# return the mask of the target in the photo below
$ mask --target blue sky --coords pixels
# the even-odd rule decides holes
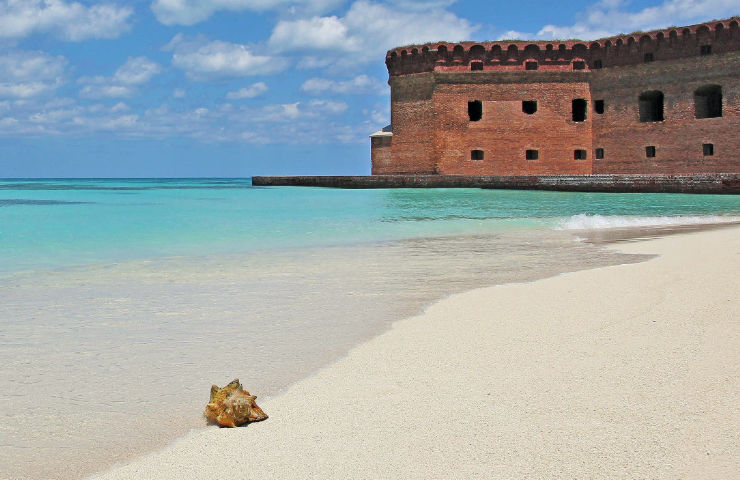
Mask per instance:
[[[369,134],[389,123],[389,92],[384,61],[385,50],[398,45],[428,41],[491,40],[503,38],[596,38],[618,33],[695,23],[740,14],[738,0],[593,1],[387,0],[88,0],[0,0],[0,177],[141,177],[246,176],[262,174],[369,174]]]

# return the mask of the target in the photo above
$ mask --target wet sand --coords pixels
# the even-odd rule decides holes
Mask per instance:
[[[75,480],[161,448],[192,430],[206,427],[202,411],[211,383],[223,384],[238,376],[263,398],[279,394],[286,387],[346,354],[351,348],[387,330],[392,322],[417,315],[439,298],[483,286],[535,280],[564,272],[643,260],[645,256],[614,253],[574,239],[571,233],[542,228],[502,230],[495,235],[436,237],[332,247],[305,248],[198,257],[175,257],[82,266],[0,276],[0,318],[8,319],[0,327],[0,385],[12,386],[0,392],[0,438],[0,479],[20,480]],[[31,401],[42,389],[46,393],[43,402]]]
[[[346,356],[261,404],[271,419],[244,428],[199,430],[160,451],[95,477],[107,480],[141,478],[170,479],[227,477],[256,478],[733,478],[740,469],[740,335],[738,273],[740,266],[740,227],[731,227],[619,244],[616,248],[630,254],[659,255],[648,261],[563,274],[534,282],[502,285],[457,294],[435,303],[421,315],[398,321],[386,332],[350,350]]]

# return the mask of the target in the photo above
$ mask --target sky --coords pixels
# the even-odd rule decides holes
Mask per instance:
[[[627,32],[690,24],[740,14],[740,0],[618,0],[553,2],[540,0],[501,1],[475,0],[0,0],[0,178],[73,177],[244,177],[254,175],[370,174],[369,135],[389,123],[389,90],[384,62],[386,50],[400,45],[433,41],[577,38],[586,40]]]

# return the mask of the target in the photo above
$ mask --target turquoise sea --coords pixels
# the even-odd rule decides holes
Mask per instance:
[[[249,179],[38,179],[0,181],[0,478],[80,478],[160,447],[193,429],[206,428],[201,413],[212,383],[224,384],[236,377],[262,399],[343,355],[351,346],[383,331],[394,321],[417,313],[443,296],[482,286],[537,279],[568,271],[645,260],[579,240],[597,231],[735,222],[740,221],[740,196],[570,193],[461,189],[348,190],[288,187],[253,188]]]
[[[537,227],[595,228],[717,221],[705,216],[740,216],[740,203],[736,196],[702,195],[568,193],[465,189],[417,189],[347,190],[291,187],[275,188],[252,187],[249,179],[128,179],[0,180],[0,272],[168,256],[214,254],[297,247],[339,245],[420,237],[497,232],[500,228]]]

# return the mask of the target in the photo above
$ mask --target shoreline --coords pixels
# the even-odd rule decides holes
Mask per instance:
[[[64,326],[68,318],[79,319],[80,330],[73,336],[58,328],[44,328],[44,337],[35,337],[34,349],[55,350],[54,365],[78,365],[88,370],[84,377],[49,367],[32,370],[21,364],[5,371],[6,378],[24,379],[5,408],[15,414],[6,425],[12,446],[2,454],[10,478],[49,478],[61,462],[68,466],[59,478],[79,478],[158,450],[192,430],[205,425],[202,415],[203,387],[239,376],[261,397],[279,394],[285,387],[329,365],[353,347],[386,331],[392,322],[418,314],[440,298],[482,286],[549,277],[561,272],[640,260],[629,255],[613,254],[575,240],[571,233],[529,228],[525,238],[519,228],[494,235],[434,237],[298,252],[279,258],[258,256],[203,259],[194,262],[171,259],[161,263],[100,266],[24,279],[3,295],[8,317],[18,319],[9,335],[20,339],[36,333],[39,323]],[[35,407],[22,401],[33,394],[33,384],[43,382],[60,401]],[[35,429],[30,419],[51,413],[56,417],[42,429]],[[23,453],[30,448],[43,448],[45,452],[37,461]],[[225,362],[214,351],[237,353],[235,362]],[[171,419],[160,425],[160,406],[166,404]],[[102,359],[87,367],[81,356]],[[111,375],[99,365],[121,370]],[[109,391],[119,392],[112,405]],[[28,305],[37,305],[33,318]],[[96,408],[105,410],[103,415],[96,415]],[[85,378],[98,378],[92,385]]]
[[[640,318],[640,305],[658,309],[677,323],[676,310],[665,310],[648,292],[673,285],[655,277],[657,273],[683,276],[686,272],[705,275],[695,280],[708,297],[725,294],[737,268],[738,226],[611,245],[621,252],[661,255],[648,261],[566,273],[537,281],[485,287],[443,298],[427,308],[421,315],[394,322],[387,331],[351,349],[346,355],[259,404],[272,417],[265,422],[233,430],[206,428],[182,437],[162,450],[88,478],[207,478],[229,472],[250,478],[288,474],[299,477],[315,475],[343,477],[389,476],[406,478],[498,475],[565,477],[663,476],[684,470],[659,459],[659,454],[683,459],[670,451],[692,442],[673,442],[664,429],[683,425],[687,420],[674,411],[661,414],[636,400],[645,400],[650,383],[634,385],[625,393],[632,401],[620,406],[642,406],[634,412],[653,422],[640,422],[620,431],[626,438],[643,435],[628,442],[603,430],[608,425],[619,430],[626,412],[618,410],[619,399],[604,394],[621,386],[596,374],[617,370],[623,382],[631,382],[622,365],[660,370],[645,352],[655,325],[604,317],[604,304],[611,302],[613,316],[621,317],[614,307],[624,295],[640,297],[625,309]],[[597,292],[578,298],[581,311],[559,318],[553,306],[572,290],[574,283],[587,286],[606,283],[623,294],[604,298]],[[725,477],[738,466],[738,457],[724,449],[727,437],[706,440],[714,452],[694,458],[694,467],[718,467]],[[538,318],[530,325],[488,315],[484,312],[500,308],[496,301],[508,303],[507,313],[521,316],[528,307],[556,313],[560,329]],[[580,325],[574,325],[573,316],[594,322],[585,333],[612,330],[614,337],[596,336],[611,357],[579,341]],[[577,393],[597,388],[597,395],[581,395],[579,401],[589,400],[602,411],[597,415],[562,402],[575,385]],[[738,357],[730,340],[737,337],[737,327],[730,322],[723,346],[729,346],[723,367],[738,370]],[[670,292],[696,305],[702,328],[717,330],[705,313],[707,305],[683,291]],[[534,330],[535,326],[576,347],[577,358],[562,357],[561,344]],[[724,287],[705,264],[691,265],[697,254],[723,269]],[[685,358],[670,356],[670,349],[661,352],[672,359],[664,373],[675,374],[686,368]],[[552,356],[543,364],[530,364],[520,357],[523,352]],[[726,324],[738,301],[729,297],[730,304],[717,312]],[[730,399],[737,405],[737,380],[727,376]],[[603,447],[621,439],[623,451],[614,457]],[[575,362],[576,371],[593,375],[582,379],[559,369]],[[691,341],[675,326],[666,332],[671,340]],[[558,394],[545,403],[532,390],[534,385],[547,388],[538,391]],[[702,395],[688,377],[683,384],[694,399]],[[480,339],[485,338],[506,349],[492,353]],[[650,336],[624,338],[624,326]],[[625,356],[615,342],[620,337],[635,357]],[[633,290],[624,284],[629,279],[650,284]],[[448,320],[463,313],[463,332]],[[541,373],[548,370],[562,382],[549,382]],[[512,366],[519,362],[528,369],[504,369],[506,359]],[[511,304],[511,295],[524,295],[522,305]],[[721,403],[720,416],[732,408],[733,402]],[[726,425],[738,422],[736,414],[723,419]],[[629,455],[631,445],[649,449]],[[689,249],[690,256],[678,260],[676,254]],[[596,371],[586,358],[601,360]],[[729,243],[733,250],[724,254],[719,247]],[[573,422],[573,411],[585,417]],[[717,367],[711,354],[707,366]],[[574,457],[566,445],[582,454]],[[559,431],[568,441],[557,441]],[[697,326],[682,322],[689,331]],[[647,375],[651,381],[666,378]],[[701,370],[711,378],[711,368]],[[504,351],[514,356],[500,357]]]

